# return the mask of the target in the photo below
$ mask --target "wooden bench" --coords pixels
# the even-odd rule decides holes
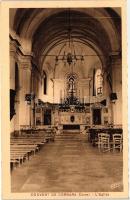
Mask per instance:
[[[16,164],[19,164],[20,167],[20,164],[24,162],[24,159],[28,160],[27,159],[27,157],[29,161],[29,156],[32,155],[32,152],[34,156],[36,152],[37,149],[38,151],[38,146],[33,144],[33,145],[28,144],[30,145],[25,144],[27,145],[21,144],[14,144],[10,146],[10,163],[13,163],[13,168],[15,164],[16,167]]]
[[[21,134],[21,135],[16,137],[16,136],[11,137],[10,142],[10,164],[11,162],[14,166],[13,167],[18,165],[19,167],[24,161],[25,160],[29,159],[31,155],[35,155],[36,151],[38,151],[42,145],[43,146],[46,142],[50,141],[54,141],[55,133],[54,129],[50,128],[52,129],[48,129],[39,131],[39,133],[35,129],[34,133],[32,129],[30,135],[28,130],[28,134]]]

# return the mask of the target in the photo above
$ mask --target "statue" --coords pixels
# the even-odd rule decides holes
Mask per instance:
[[[74,91],[72,92],[74,92],[75,90],[75,86],[74,79],[73,78],[70,78],[69,81],[68,87],[69,85],[68,90],[70,92]]]

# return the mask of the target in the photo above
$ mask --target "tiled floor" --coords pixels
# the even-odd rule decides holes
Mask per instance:
[[[67,133],[62,136],[57,136],[55,142],[51,142],[46,144],[36,155],[37,156],[32,157],[30,161],[26,162],[20,167],[13,170],[11,177],[12,192],[73,192],[100,192],[121,191],[123,190],[122,179],[122,170],[123,168],[122,153],[117,152],[115,153],[111,152],[103,153],[99,153],[96,147],[92,147],[92,145],[86,141],[85,137],[84,137],[79,134]],[[118,183],[118,187],[113,187],[115,183]]]

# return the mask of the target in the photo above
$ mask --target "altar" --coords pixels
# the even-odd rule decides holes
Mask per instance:
[[[111,114],[112,113],[108,112],[108,108],[106,105],[106,99],[101,99],[100,100],[98,96],[98,99],[94,98],[89,99],[89,93],[87,98],[82,95],[80,97],[80,93],[76,92],[78,91],[77,86],[77,75],[72,73],[67,76],[66,90],[64,92],[64,96],[60,92],[60,101],[57,103],[44,103],[43,101],[43,107],[39,113],[37,112],[35,116],[36,116],[36,124],[53,125],[58,127],[59,132],[63,130],[79,130],[82,132],[87,129],[86,128],[86,127],[90,127],[93,125],[105,125],[109,123]],[[85,80],[86,85],[91,80],[89,79]]]
[[[58,127],[58,129],[62,132],[64,130],[76,130],[74,131],[79,130],[81,132],[85,130],[85,128],[86,124],[90,124],[90,120],[88,123],[88,119],[91,119],[89,118],[87,113],[71,112],[62,112],[58,111],[60,112],[55,112],[54,117],[55,122],[54,122]]]
[[[70,112],[60,112],[59,115],[59,124],[66,125],[66,124],[75,125],[86,124],[86,117],[85,113],[81,113],[75,112],[74,113]]]

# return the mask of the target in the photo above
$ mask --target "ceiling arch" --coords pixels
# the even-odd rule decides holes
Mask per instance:
[[[90,41],[84,40],[86,41],[82,40],[83,41],[76,39],[74,41],[75,43],[79,43],[79,44],[90,48],[93,49],[93,53],[99,57],[100,61],[102,64],[103,67],[105,64],[104,55],[103,57],[101,50],[100,52],[96,45],[94,47],[94,44],[89,40]],[[52,45],[52,42],[50,45],[52,46],[48,46],[48,49],[46,49],[45,55],[47,55],[47,57],[50,56],[56,55],[55,54],[54,52],[53,55],[49,52],[53,52],[51,50],[58,47],[56,46],[59,46],[59,52],[58,50],[57,55],[61,55],[60,52],[62,49],[63,48],[64,48],[66,40],[62,40],[57,42],[54,41]],[[46,59],[46,56],[41,56],[41,62],[39,63],[41,63],[40,67],[41,65],[41,71],[42,69],[43,68],[45,59]],[[89,56],[91,56],[87,54],[87,56],[85,52],[83,53],[82,51],[82,55],[86,57]],[[56,58],[54,57],[53,57],[54,59]],[[56,65],[52,66],[55,67],[55,66]],[[77,54],[77,51],[76,52]],[[81,52],[80,53],[81,55]]]
[[[36,59],[35,60],[39,66],[44,59],[44,55],[52,48],[54,48],[54,44],[57,44],[63,41],[67,40],[68,21],[69,19],[71,24],[71,33],[74,40],[78,40],[87,44],[88,46],[88,40],[94,48],[95,46],[98,53],[103,54],[105,59],[107,60],[107,56],[109,56],[109,53],[113,51],[120,51],[121,45],[121,19],[119,15],[119,9],[118,12],[111,8],[74,8],[68,9],[64,8],[60,9],[55,8],[45,9],[42,8],[38,9],[33,8],[29,9],[23,9],[13,9],[15,13],[12,18],[12,22],[10,23],[17,35],[23,39],[30,40],[31,48]],[[70,20],[68,17],[70,12]]]
[[[90,68],[100,67],[102,70],[102,65],[101,60],[97,54],[93,49],[91,46],[87,46],[85,42],[84,44],[78,41],[75,41],[75,49],[76,55],[81,55],[82,53],[83,52],[85,56],[84,57],[83,61],[79,60],[78,60],[70,66],[67,62],[66,64],[61,60],[60,59],[56,65],[55,61],[55,57],[51,56],[52,54],[53,53],[58,55],[59,54],[59,50],[60,48],[61,50],[62,48],[60,56],[61,55],[63,55],[64,47],[63,50],[62,47],[63,43],[59,44],[52,49],[50,51],[50,56],[45,57],[45,59],[42,66],[42,70],[45,70],[50,78],[62,78],[64,79],[65,74],[69,72],[70,73],[72,73],[72,67],[74,72],[80,75],[79,76],[79,77],[86,78],[88,77],[88,73],[90,70]],[[60,57],[62,60],[62,56]]]

